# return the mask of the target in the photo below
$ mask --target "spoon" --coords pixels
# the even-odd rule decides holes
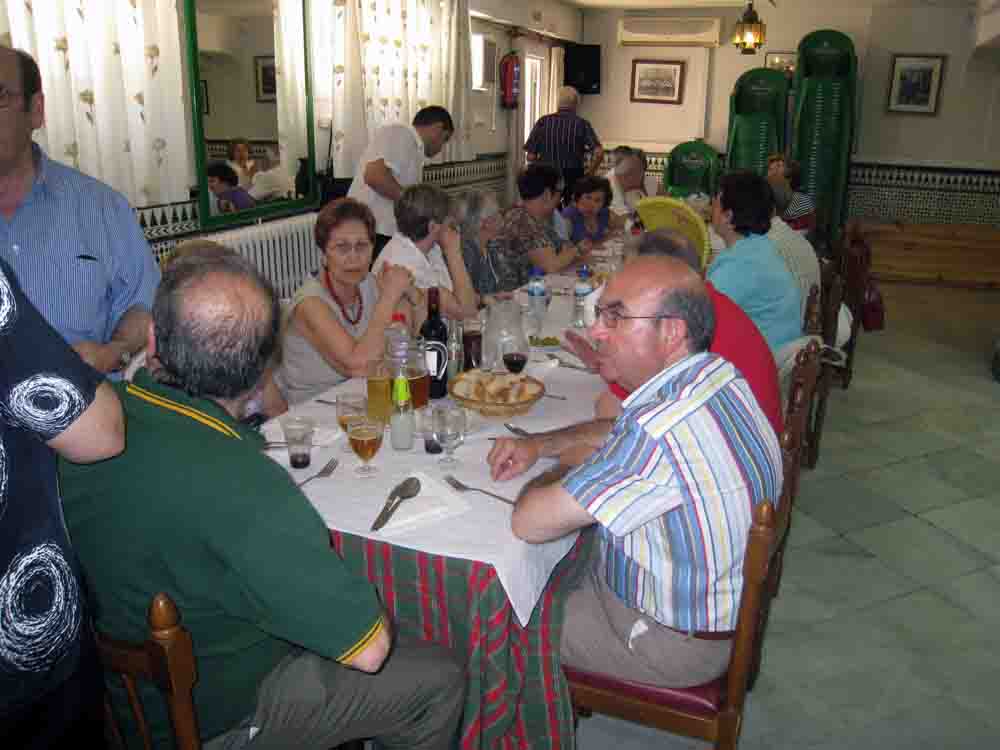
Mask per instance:
[[[531,433],[523,429],[516,426],[509,422],[505,422],[504,425],[509,431],[519,437],[531,437]]]
[[[421,489],[421,482],[415,477],[409,477],[394,488],[385,504],[383,508],[371,526],[371,531],[378,531],[387,523],[403,501],[418,495]]]

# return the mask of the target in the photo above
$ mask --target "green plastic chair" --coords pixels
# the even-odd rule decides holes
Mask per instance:
[[[669,154],[667,168],[664,173],[664,187],[669,196],[682,199],[696,193],[715,194],[721,169],[721,163],[718,153],[700,138],[677,145]]]
[[[857,112],[857,59],[851,39],[837,30],[820,30],[806,35],[799,44],[794,88],[795,98],[793,134],[791,146],[792,157],[800,163],[802,171],[802,190],[812,196],[817,206],[817,232],[834,243],[838,240],[846,217],[846,197],[851,149]]]
[[[730,125],[728,134],[726,167],[730,169],[750,170],[762,176],[766,176],[768,156],[774,153],[784,153],[786,148],[786,134],[788,127],[789,79],[783,72],[765,68],[756,68],[746,72],[737,80],[730,98]]]

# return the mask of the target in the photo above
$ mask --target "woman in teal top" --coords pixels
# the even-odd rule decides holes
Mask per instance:
[[[720,191],[712,201],[712,226],[726,244],[726,249],[718,254],[707,270],[707,278],[717,290],[727,295],[741,307],[756,325],[774,353],[791,341],[802,336],[801,293],[795,280],[769,238],[764,235],[769,231],[773,205],[773,193],[765,179],[751,172],[735,172],[724,176],[720,182]]]

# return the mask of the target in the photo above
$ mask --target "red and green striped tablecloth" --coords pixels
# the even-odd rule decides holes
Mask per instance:
[[[584,533],[554,570],[526,628],[520,625],[494,568],[486,563],[431,554],[332,530],[332,545],[351,569],[376,585],[399,633],[449,647],[467,658],[468,695],[459,738],[461,750],[500,750],[528,748],[572,749],[575,745],[572,706],[558,654],[565,600],[585,570],[589,535]]]

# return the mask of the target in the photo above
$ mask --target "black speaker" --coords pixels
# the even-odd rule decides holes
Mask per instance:
[[[571,44],[565,46],[564,73],[564,85],[573,86],[581,95],[594,94],[600,94],[601,46],[597,45]]]

